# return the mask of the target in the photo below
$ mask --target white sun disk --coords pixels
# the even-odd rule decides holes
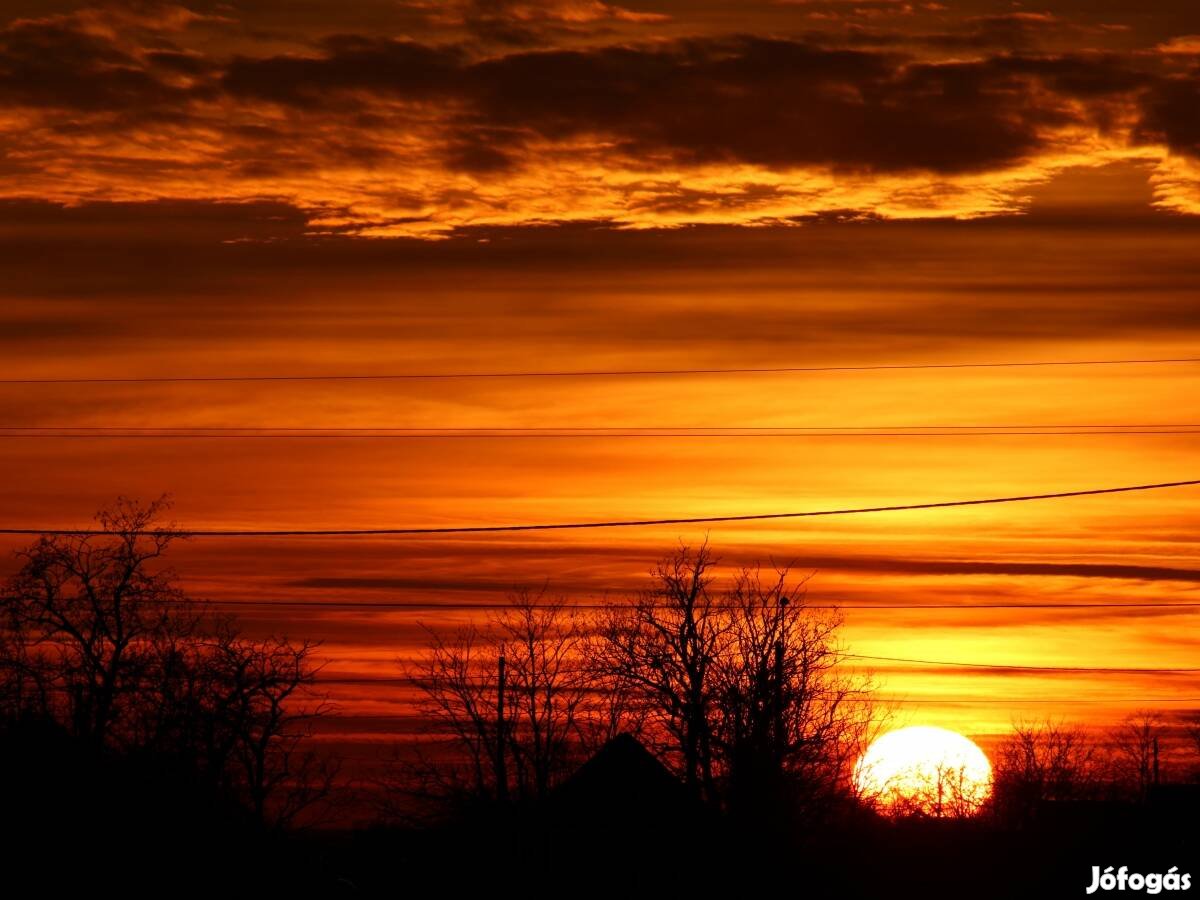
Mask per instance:
[[[991,793],[992,779],[991,766],[985,754],[975,743],[957,732],[930,726],[911,726],[884,734],[871,744],[855,766],[854,782],[859,794],[885,811],[908,812],[939,816],[960,816],[976,813]]]

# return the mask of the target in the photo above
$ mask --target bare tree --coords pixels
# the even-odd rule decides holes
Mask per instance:
[[[311,660],[315,644],[272,637],[253,641],[240,635],[229,618],[213,619],[201,634],[158,644],[142,700],[145,711],[138,719],[141,729],[132,744],[184,763],[203,778],[242,800],[262,823],[278,827],[292,824],[300,814],[328,798],[339,767],[336,761],[311,749],[308,740],[314,720],[331,711],[328,703],[312,689],[318,669]]]
[[[767,580],[756,567],[736,573],[728,598],[729,639],[717,659],[718,702],[715,707],[714,731],[728,786],[728,802],[757,815],[764,812],[764,803],[788,802],[792,809],[814,808],[819,800],[843,786],[853,763],[863,750],[876,712],[869,698],[874,684],[869,676],[845,674],[839,667],[843,651],[835,638],[843,618],[838,610],[817,610],[806,606],[806,577],[789,584],[789,571],[780,568]]]
[[[1162,714],[1151,710],[1139,710],[1125,718],[1111,734],[1111,765],[1119,787],[1130,793],[1138,801],[1144,801],[1152,785],[1158,784],[1160,779],[1160,739],[1163,735],[1165,722]]]
[[[498,702],[499,654],[474,626],[466,626],[449,636],[430,628],[426,629],[429,641],[426,655],[410,667],[422,696],[418,705],[434,732],[448,744],[444,754],[420,755],[415,771],[405,774],[413,789],[429,798],[449,798],[461,801],[498,797],[502,786],[508,785],[501,755],[502,734],[506,723]]]
[[[521,591],[513,600],[510,612],[493,623],[507,664],[508,707],[512,725],[505,732],[507,750],[511,755],[518,792],[521,796],[544,797],[554,781],[565,773],[572,756],[589,688],[582,676],[579,655],[582,638],[581,624],[575,611],[567,609],[561,600],[546,601],[543,594]]]
[[[897,773],[884,784],[876,786],[873,795],[862,798],[891,818],[964,818],[980,813],[988,799],[987,787],[969,772],[966,765],[950,760],[945,760],[930,764],[923,764]]]
[[[153,754],[186,766],[222,790],[237,796],[263,821],[284,825],[328,795],[337,766],[311,749],[306,742],[313,719],[328,710],[311,692],[315,671],[310,643],[293,644],[284,639],[250,640],[239,636],[230,619],[216,617],[188,599],[161,560],[171,544],[184,534],[173,526],[155,524],[168,505],[163,499],[144,507],[123,499],[97,516],[102,534],[44,536],[18,555],[23,564],[2,593],[6,626],[0,637],[0,697],[10,715],[30,710],[59,721],[92,747]]]
[[[629,693],[646,713],[646,735],[660,755],[676,768],[692,791],[711,800],[717,800],[714,760],[714,712],[720,688],[717,661],[730,642],[730,625],[723,601],[711,588],[716,560],[705,543],[694,552],[685,546],[657,565],[652,574],[653,588],[636,596],[632,603],[613,603],[606,607],[590,657],[598,682]]]
[[[1102,761],[1098,743],[1081,728],[1048,719],[1040,722],[1014,722],[1011,733],[998,746],[994,755],[994,795],[997,814],[1017,822],[1032,817],[1040,804],[1046,801],[1068,801],[1094,797],[1102,785]]]
[[[598,677],[593,665],[586,658],[583,664],[587,687],[585,699],[576,723],[582,755],[590,756],[611,740],[624,733],[641,740],[646,739],[648,711],[638,694],[628,683],[614,682],[602,676]],[[594,634],[590,632],[585,644],[585,657],[594,645]]]
[[[714,588],[714,558],[706,544],[694,551],[684,546],[653,570],[654,588],[627,604],[607,607],[592,658],[600,675],[611,685],[631,690],[638,704],[647,711],[646,736],[695,791],[706,799],[756,814],[783,797],[795,809],[848,784],[851,763],[861,751],[873,718],[870,678],[848,675],[838,668],[842,652],[835,639],[841,619],[836,610],[815,610],[805,605],[804,579],[791,584],[786,568],[764,580],[757,568],[737,572],[728,591]]]
[[[317,671],[310,660],[315,645],[309,642],[292,643],[283,638],[270,638],[258,641],[240,640],[222,641],[216,645],[214,687],[233,737],[234,785],[240,788],[257,818],[279,827],[293,824],[300,814],[327,799],[338,772],[337,762],[308,746],[313,720],[330,712],[327,702],[312,695],[311,688]]]
[[[1185,733],[1190,746],[1193,768],[1193,778],[1200,781],[1200,716],[1194,716],[1185,728]]]
[[[194,633],[199,617],[175,585],[171,571],[156,566],[171,543],[182,535],[172,526],[151,527],[168,504],[163,498],[145,507],[123,499],[97,516],[103,535],[45,535],[17,555],[24,563],[5,591],[4,600],[9,616],[24,639],[26,659],[35,654],[49,683],[45,686],[66,709],[66,719],[75,733],[99,746],[121,735],[151,668],[156,643]]]
[[[489,620],[486,628],[464,627],[448,635],[430,627],[428,653],[409,668],[421,693],[420,707],[438,740],[400,775],[399,782],[407,789],[443,801],[449,799],[464,803],[536,799],[544,796],[580,757],[584,737],[596,733],[595,724],[584,724],[601,709],[583,673],[580,658],[584,631],[578,615],[560,600],[546,599],[544,592],[520,591],[511,598],[510,608]]]
[[[0,613],[0,718],[12,722],[28,717],[48,718],[52,715],[53,699],[53,673],[43,654],[37,652],[37,636],[26,622],[20,605],[13,601],[11,597],[5,595]]]

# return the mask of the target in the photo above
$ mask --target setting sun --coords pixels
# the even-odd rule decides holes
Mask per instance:
[[[911,726],[887,733],[875,740],[856,764],[854,775],[855,785],[860,794],[891,813],[916,813],[941,817],[970,815],[978,811],[991,793],[992,771],[986,755],[975,743],[957,732],[931,726]]]

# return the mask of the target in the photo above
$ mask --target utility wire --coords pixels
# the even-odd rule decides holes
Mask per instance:
[[[967,604],[931,603],[919,604],[801,604],[804,609],[854,611],[889,610],[934,610],[963,611],[1055,609],[1167,609],[1171,608],[1188,609],[1200,608],[1200,602],[1082,602],[1078,603],[1001,603]],[[439,611],[491,611],[512,609],[512,604],[491,602],[381,601],[334,600],[330,601],[230,599],[210,599],[203,602],[216,606],[337,609]],[[633,608],[625,604],[572,603],[563,605],[565,610],[597,610]],[[656,604],[655,609],[670,609],[674,607]]]
[[[557,429],[519,431],[514,429],[435,429],[405,432],[368,429],[269,429],[251,428],[222,430],[196,429],[7,429],[0,427],[0,439],[240,439],[443,440],[452,439],[521,440],[640,439],[657,438],[680,439],[786,438],[791,439],[836,438],[957,438],[1029,436],[1074,437],[1155,435],[1200,435],[1200,425],[1184,428],[1077,430],[1038,429],[1022,430],[1003,429],[983,430],[867,430],[857,429],[827,430],[755,430],[742,428],[609,430],[579,430]]]
[[[1143,696],[1104,698],[1057,698],[1053,697],[1023,698],[967,697],[907,697],[890,694],[884,695],[872,693],[871,700],[901,704],[996,704],[1015,705],[1046,704],[1101,704],[1110,705],[1176,703],[1200,703],[1200,697],[1147,697]],[[329,678],[317,678],[315,683],[322,684],[355,686],[377,684],[383,686],[401,684],[413,686],[411,680],[400,678]],[[422,713],[343,714],[350,718],[390,718],[423,717]],[[371,702],[372,698],[367,695],[347,695],[338,696],[338,701],[357,700]]]
[[[1065,674],[1125,675],[1200,674],[1200,668],[1183,667],[1111,667],[981,663],[848,653],[838,653],[839,657],[846,659],[934,666],[946,668],[963,668],[1028,673],[1039,672]],[[419,683],[420,679],[402,677],[395,680],[399,683]],[[332,659],[327,662],[353,662],[353,660]]]
[[[479,432],[514,434],[644,432],[797,432],[801,433],[835,431],[868,432],[887,431],[978,431],[1083,430],[1128,430],[1132,428],[1200,428],[1200,422],[1134,422],[1130,424],[1111,424],[1089,425],[1082,422],[1035,422],[1022,425],[736,425],[478,425],[470,426],[316,425],[0,425],[0,431],[125,432],[272,432],[386,433],[407,434],[441,433],[468,434]]]
[[[844,653],[842,657],[872,661],[879,661],[938,666],[950,668],[969,668],[1012,671],[1026,671],[1099,674],[1183,674],[1200,673],[1200,668],[1174,668],[1170,667],[1156,668],[1121,667],[1056,666],[999,664],[937,660]]]
[[[917,658],[872,655],[843,652],[829,654],[841,659],[892,662],[953,668],[965,668],[1019,672],[1043,672],[1052,673],[1113,675],[1142,674],[1200,674],[1200,668],[1182,667],[1113,667],[1005,664],[936,660]],[[330,657],[324,660],[329,664],[352,664],[357,661],[353,658]],[[479,676],[485,680],[488,676]]]
[[[1000,504],[1168,489],[1200,485],[1200,479],[1117,487],[977,499],[795,512],[631,520],[477,526],[328,529],[181,530],[179,534],[189,537],[346,537],[498,533],[700,524],[787,519],[907,511]],[[0,529],[0,534],[15,535],[81,536],[102,536],[110,533],[100,529],[81,529],[10,527]],[[123,532],[138,535],[168,534],[169,529]]]
[[[356,374],[171,376],[0,378],[0,384],[26,385],[45,384],[105,384],[243,382],[287,382],[482,379],[689,376],[883,371],[1088,366],[1179,364],[1200,362],[1200,357],[1171,358],[1057,360],[968,363],[934,363],[820,366],[596,370]]]
[[[1164,703],[1200,703],[1200,697],[1185,697],[1179,698],[1157,697],[1085,698],[913,698],[906,698],[889,696],[873,698],[886,702],[894,702],[900,704],[1002,704],[1018,706],[1032,704],[1093,704],[1122,705],[1131,704],[1146,705]]]
[[[397,713],[331,713],[328,718],[352,721],[356,720],[371,721],[429,721],[429,716],[420,712],[399,712]],[[961,701],[965,703],[988,703],[1009,704],[1019,706],[1029,703],[1070,704],[1091,703],[1091,700],[1059,699],[1019,701],[975,699]],[[1170,703],[1184,702],[1189,703],[1200,702],[1200,698],[1131,698],[1112,701],[1112,705]],[[960,701],[948,701],[917,699],[897,702],[905,704],[948,703],[956,703]],[[365,761],[376,761],[380,757],[348,757]],[[435,734],[453,734],[449,729],[431,732]],[[1094,701],[1098,703],[1109,703],[1109,701]],[[889,698],[878,698],[886,701]]]

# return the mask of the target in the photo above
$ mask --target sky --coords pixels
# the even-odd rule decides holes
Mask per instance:
[[[1,527],[79,527],[112,498],[172,496],[176,521],[190,528],[424,527],[753,514],[1033,494],[1195,478],[1199,414],[1196,363],[592,377],[327,381],[31,383],[27,380],[893,366],[1195,358],[1200,276],[1200,6],[1127,0],[909,3],[888,0],[439,2],[0,3],[0,380]],[[233,606],[247,631],[321,640],[327,678],[387,677],[421,645],[421,625],[454,625],[524,585],[595,603],[643,588],[655,559],[707,538],[726,567],[791,565],[814,603],[845,606],[844,644],[857,655],[1037,667],[1179,668],[1200,666],[1199,608],[1200,579],[1198,488],[1020,504],[813,519],[601,531],[372,539],[193,539],[174,550],[172,563],[189,590],[217,601],[352,602],[358,607]],[[1200,710],[1200,675],[995,670],[872,661],[902,720],[995,737],[1015,719],[1052,716],[1103,726],[1140,707]],[[408,698],[394,686],[329,685],[344,715],[329,738],[379,749],[410,727]],[[280,433],[279,429],[425,429],[406,436]],[[451,434],[448,429],[545,429],[542,434]],[[186,436],[220,428],[275,430],[266,435]]]

